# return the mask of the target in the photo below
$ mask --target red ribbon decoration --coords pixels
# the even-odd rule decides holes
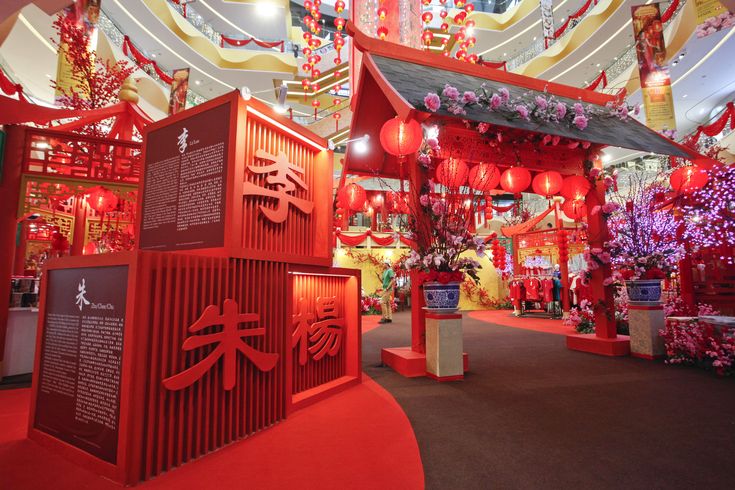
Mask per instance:
[[[693,146],[697,143],[702,134],[712,137],[722,132],[729,122],[731,128],[735,128],[735,105],[732,101],[727,103],[726,108],[717,120],[708,125],[698,126],[697,130],[690,136],[686,140],[687,146]]]
[[[169,85],[173,82],[173,78],[161,69],[155,61],[144,56],[132,43],[127,35],[123,39],[122,49],[124,54],[131,57],[135,61],[138,66],[142,68],[148,65],[151,65],[158,76],[162,81]]]
[[[603,70],[599,76],[589,85],[585,88],[588,90],[592,90],[592,91],[596,90],[599,85],[602,84],[602,88],[606,88],[607,86],[608,80],[607,82],[606,72]]]
[[[583,16],[592,4],[593,0],[587,0],[583,6],[577,11],[569,16],[561,27],[554,32],[554,39],[557,39],[563,35],[572,20],[577,19]],[[594,0],[594,4],[597,5],[597,0]]]
[[[669,21],[678,7],[680,2],[680,0],[673,0],[669,6],[664,12],[661,16],[661,22],[664,23]]]
[[[395,239],[390,235],[383,237],[376,236],[371,230],[367,230],[365,233],[358,235],[344,235],[341,231],[337,230],[335,234],[339,239],[341,243],[347,246],[357,246],[366,241],[369,236],[376,245],[383,247],[391,246],[395,243]],[[399,235],[400,242],[412,248],[416,245],[414,241],[406,238],[402,235]]]
[[[221,41],[219,46],[224,47],[225,42],[229,45],[241,47],[250,44],[251,42],[256,44],[258,46],[265,48],[280,48],[280,52],[284,52],[285,41],[281,40],[282,41],[269,42],[260,40],[253,37],[246,39],[241,39],[231,38],[224,35],[220,34]]]
[[[14,84],[0,68],[0,91],[1,91],[10,96],[18,94],[18,99],[22,101],[28,101],[23,92],[23,87],[19,84]]]
[[[502,68],[503,70],[507,72],[507,63],[506,61],[496,62],[486,61],[482,61],[481,64],[488,67],[498,69]]]

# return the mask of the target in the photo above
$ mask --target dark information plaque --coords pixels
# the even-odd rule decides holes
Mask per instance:
[[[127,291],[128,266],[100,267],[51,270],[48,273],[41,353],[39,382],[34,427],[110,463],[116,464],[117,452],[122,355]]]
[[[177,250],[219,247],[224,245],[227,163],[230,104],[223,104],[172,124],[150,132],[146,138],[143,190],[140,231],[140,248],[150,250]]]

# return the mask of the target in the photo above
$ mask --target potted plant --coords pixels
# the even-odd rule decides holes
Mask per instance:
[[[617,203],[608,220],[609,228],[614,239],[607,243],[606,250],[612,258],[612,264],[619,272],[620,279],[624,280],[629,300],[636,303],[658,303],[661,298],[661,282],[673,270],[681,255],[681,249],[676,240],[678,224],[668,212],[657,210],[658,196],[666,189],[659,183],[647,184],[642,177],[632,177],[626,195],[615,194],[612,201]]]
[[[466,214],[455,208],[451,200],[433,195],[427,191],[420,195],[421,212],[424,219],[423,224],[418,224],[418,220],[414,220],[412,225],[415,236],[419,226],[425,226],[422,235],[426,238],[418,242],[417,250],[413,250],[403,262],[405,269],[418,271],[418,281],[423,290],[426,307],[437,312],[452,312],[457,310],[460,296],[460,286],[466,275],[478,282],[477,270],[481,267],[477,260],[461,256],[465,251],[474,250],[479,258],[485,253],[485,242],[483,237],[475,236],[468,231],[466,224]]]

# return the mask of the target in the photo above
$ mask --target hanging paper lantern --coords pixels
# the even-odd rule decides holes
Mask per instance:
[[[495,188],[496,188],[500,180],[500,173],[498,169],[494,164],[484,163],[480,163],[469,170],[468,182],[470,187],[475,190],[482,192],[486,192]]]
[[[381,27],[378,27],[377,32],[378,35],[381,40],[385,40],[388,34],[388,30],[387,27],[383,26],[379,26]]]
[[[566,200],[582,200],[587,195],[591,188],[591,185],[588,179],[582,176],[571,176],[564,179],[560,193]]]
[[[371,206],[376,209],[381,208],[383,207],[384,201],[383,195],[379,193],[377,193],[372,197],[371,202]]]
[[[436,178],[439,183],[449,188],[459,188],[467,182],[469,171],[467,164],[463,161],[458,159],[448,159],[438,165],[436,169]]]
[[[387,9],[384,7],[380,7],[379,9],[378,7],[377,13],[380,20],[384,20],[386,18],[387,14]]]
[[[338,30],[338,31],[342,31],[346,23],[345,19],[341,17],[338,17],[334,19],[334,24]]]
[[[555,171],[548,171],[537,174],[532,181],[532,187],[535,193],[548,198],[559,193],[562,187],[563,179],[559,173]]]
[[[691,194],[705,186],[708,181],[708,176],[707,172],[695,166],[684,166],[673,171],[669,178],[670,184],[676,194]]]
[[[344,1],[342,0],[337,0],[335,3],[334,8],[335,6],[335,10],[338,14],[343,12],[346,5]]]
[[[567,217],[575,221],[578,221],[587,214],[587,206],[583,200],[567,199],[562,205],[562,210]]]
[[[429,24],[432,20],[433,19],[433,15],[431,12],[427,11],[422,14],[422,19],[425,24]]]
[[[484,212],[484,216],[486,221],[489,221],[493,219],[493,210],[491,206],[486,206]]]
[[[338,193],[338,200],[348,208],[353,211],[358,211],[363,209],[366,201],[366,191],[362,186],[352,183],[342,188]]]
[[[527,189],[531,183],[532,180],[530,172],[524,167],[511,167],[503,172],[500,178],[500,184],[503,190],[515,194],[521,193]]]
[[[398,117],[394,117],[384,123],[380,131],[380,141],[383,148],[387,153],[396,156],[403,156],[415,153],[420,149],[423,139],[423,132],[420,124],[414,120],[404,122]]]
[[[425,45],[429,45],[432,43],[433,39],[433,32],[429,30],[425,30],[422,35],[422,40]]]
[[[118,197],[111,191],[101,186],[98,186],[91,189],[86,199],[89,206],[98,213],[106,213],[116,209],[119,201]]]

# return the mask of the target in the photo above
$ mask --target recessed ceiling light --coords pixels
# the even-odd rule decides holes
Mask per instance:
[[[196,85],[200,85],[201,84],[201,80],[196,80],[195,83]]]
[[[44,75],[48,78],[51,78],[51,75],[49,74]]]
[[[269,2],[257,3],[257,11],[259,15],[266,17],[270,17],[274,16],[277,12],[278,8],[276,5]]]
[[[536,41],[537,40],[537,36],[534,36],[533,41]]]
[[[507,56],[507,53],[503,53],[503,56]]]
[[[703,109],[702,107],[699,112],[701,114],[703,114],[705,111],[704,107]]]
[[[689,94],[686,94],[682,95],[682,98],[686,98],[688,95]]]
[[[151,56],[152,58],[156,58],[157,57],[156,53],[152,53]]]
[[[600,63],[598,63],[597,62],[596,67],[600,67]]]

